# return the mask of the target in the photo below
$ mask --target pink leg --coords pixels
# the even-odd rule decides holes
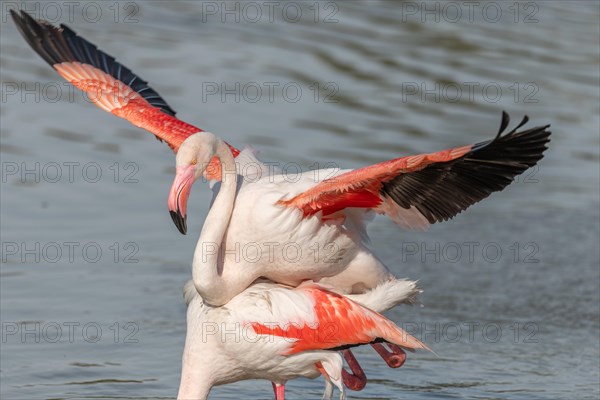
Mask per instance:
[[[373,343],[372,346],[377,352],[391,368],[398,368],[402,366],[406,360],[406,354],[404,350],[400,347],[396,345],[391,343],[387,343],[387,345],[391,351],[387,350],[382,343]]]
[[[344,349],[346,350],[342,350],[342,354],[348,365],[352,371],[352,373],[348,373],[346,369],[342,369],[342,378],[345,386],[349,389],[355,391],[359,391],[363,389],[366,385],[367,381],[366,376],[364,372],[356,359],[352,353],[349,349]]]
[[[271,382],[275,396],[275,400],[285,400],[285,386],[282,384],[276,384],[275,382]]]

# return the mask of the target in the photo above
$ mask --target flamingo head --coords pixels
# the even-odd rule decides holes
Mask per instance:
[[[168,200],[168,205],[171,216],[177,228],[182,234],[186,234],[187,230],[186,220],[187,214],[187,203],[193,183],[205,173],[207,168],[215,154],[218,140],[216,136],[207,132],[199,132],[188,137],[182,144],[177,152],[176,159],[176,175],[171,188]]]

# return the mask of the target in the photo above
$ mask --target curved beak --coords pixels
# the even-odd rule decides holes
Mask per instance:
[[[195,177],[195,164],[183,167],[177,167],[176,175],[169,194],[168,203],[170,214],[177,228],[182,234],[186,234],[187,230],[186,220],[187,214],[187,203],[192,185]]]

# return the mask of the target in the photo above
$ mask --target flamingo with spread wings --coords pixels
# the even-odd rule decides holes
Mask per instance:
[[[13,18],[30,45],[65,78],[89,94],[98,106],[151,132],[168,143],[176,153],[176,174],[167,203],[174,221],[181,232],[186,232],[187,201],[193,183],[202,176],[221,181],[205,222],[194,256],[193,281],[199,293],[207,303],[218,306],[226,303],[261,276],[293,287],[308,279],[329,284],[344,293],[360,293],[394,277],[367,246],[366,225],[373,212],[388,215],[394,222],[409,228],[424,228],[431,224],[449,219],[494,192],[504,189],[515,177],[536,164],[543,156],[550,133],[547,125],[519,131],[529,118],[524,118],[516,128],[503,135],[510,121],[505,112],[496,138],[479,143],[431,153],[398,158],[355,170],[322,170],[317,173],[304,174],[292,182],[285,175],[269,170],[247,150],[240,152],[219,138],[175,118],[173,110],[145,81],[63,25],[59,29],[44,21],[37,22],[26,14],[12,12]],[[247,170],[253,171],[253,176],[243,175]],[[257,168],[242,168],[250,163]]]
[[[259,292],[286,290],[271,307],[270,314],[258,313],[252,328],[257,335],[286,338],[304,330],[280,331],[264,325],[265,318],[276,317],[280,323],[299,316],[272,312],[274,307],[291,310],[303,304],[314,306],[303,309],[309,315],[321,317],[315,305],[334,302],[336,312],[355,312],[358,316],[372,315],[342,297],[318,288],[283,289],[273,284],[267,287],[252,285],[261,276],[280,283],[296,286],[309,279],[329,284],[338,291],[369,296],[373,288],[393,282],[393,277],[387,268],[367,247],[366,224],[373,212],[387,215],[396,223],[411,228],[421,228],[453,217],[473,204],[506,187],[518,175],[538,162],[543,156],[549,137],[548,125],[520,131],[527,117],[512,131],[502,135],[509,123],[508,115],[504,114],[499,132],[493,140],[432,153],[394,159],[356,170],[323,170],[292,182],[256,159],[251,151],[240,151],[217,137],[176,118],[173,109],[143,79],[64,25],[58,28],[44,21],[38,22],[22,11],[20,15],[11,10],[12,17],[31,47],[63,77],[86,93],[97,106],[152,133],[165,142],[176,152],[177,173],[169,196],[169,208],[176,227],[186,233],[187,200],[193,183],[202,176],[219,181],[217,194],[208,215],[194,257],[192,282],[187,285],[188,313],[188,332],[181,389],[184,393],[207,393],[212,385],[245,378],[253,369],[241,370],[255,360],[230,359],[233,370],[213,381],[203,378],[197,355],[205,353],[195,336],[202,321],[219,321],[227,315],[227,308],[216,306],[246,298],[247,304],[238,304],[240,312],[253,312],[257,306],[250,301]],[[282,383],[291,377],[322,374],[331,382],[340,382],[341,359],[327,349],[342,349],[354,373],[361,371],[346,346],[384,339],[408,348],[417,347],[376,330],[365,333],[363,325],[353,324],[342,342],[318,346],[295,337],[298,349],[274,353],[272,348],[263,349],[277,361],[260,377],[271,379],[277,396],[283,396]],[[404,352],[391,346],[392,355],[379,343],[372,344],[390,365]],[[359,386],[365,380],[347,375],[344,384]],[[244,173],[250,164],[255,166],[251,175]],[[293,357],[302,357],[296,363],[287,364]],[[325,368],[328,359],[337,368]],[[214,319],[202,320],[211,311]],[[309,357],[323,352],[323,359]],[[350,321],[357,323],[363,320],[352,317]],[[247,323],[246,315],[236,314]],[[241,253],[250,247],[254,253]],[[305,369],[298,370],[304,361]]]
[[[337,350],[341,351],[354,373],[363,373],[348,348],[369,343],[383,348],[383,344],[410,350],[429,348],[377,312],[409,299],[417,294],[414,284],[408,281],[392,281],[384,283],[363,294],[346,297],[332,292],[316,284],[307,282],[294,289],[267,282],[255,283],[234,298],[224,307],[208,307],[197,293],[194,283],[190,280],[183,289],[187,305],[187,331],[182,364],[182,373],[178,399],[205,399],[213,386],[249,379],[266,379],[272,381],[276,400],[283,400],[286,381],[299,377],[316,378],[322,374],[326,381],[325,399],[331,399],[335,384],[341,392],[341,399],[346,398],[344,385],[353,388],[353,375],[343,369],[342,359]]]
[[[90,100],[104,110],[126,119],[137,126],[143,128],[156,135],[159,140],[165,141],[176,154],[185,139],[196,133],[202,133],[201,129],[175,118],[175,112],[158,93],[148,86],[147,82],[119,63],[111,56],[97,49],[95,45],[78,36],[63,24],[59,29],[44,20],[37,21],[24,11],[19,14],[11,10],[12,17],[20,31],[32,48],[62,76],[75,86],[87,93]],[[402,365],[405,355],[401,349],[392,346],[390,352],[377,343],[372,345],[390,367],[396,368]],[[358,391],[367,381],[358,364],[355,360],[352,364],[355,374],[347,376],[346,383]],[[221,176],[221,165],[217,157],[212,157],[204,174],[208,179],[220,180]],[[229,155],[238,156],[240,151],[226,143]],[[347,360],[354,359],[349,349],[344,351]],[[252,162],[252,156],[241,157]]]

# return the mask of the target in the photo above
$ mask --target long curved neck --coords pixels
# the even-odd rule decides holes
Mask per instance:
[[[219,255],[223,241],[233,210],[237,187],[237,175],[235,162],[231,151],[223,141],[219,140],[215,154],[221,163],[221,187],[206,218],[194,253],[192,271],[193,282],[200,295],[209,303],[214,304],[214,294],[219,294],[221,283],[218,269]]]

